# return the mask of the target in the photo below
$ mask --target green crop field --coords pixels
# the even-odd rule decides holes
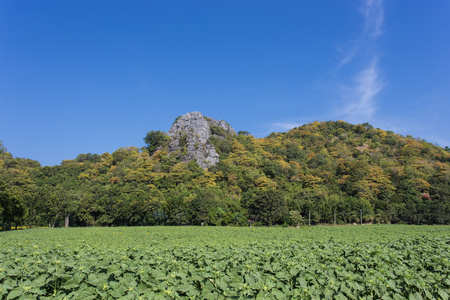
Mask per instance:
[[[450,226],[432,226],[374,225],[370,226],[320,226],[305,228],[272,228],[200,227],[135,227],[32,229],[0,233],[0,299],[7,299],[372,299],[447,299],[450,288]]]

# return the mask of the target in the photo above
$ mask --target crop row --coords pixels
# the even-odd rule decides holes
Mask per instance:
[[[362,242],[345,243],[331,239],[312,243],[296,241],[221,245],[190,246],[186,245],[165,247],[160,244],[124,249],[101,249],[84,246],[70,248],[59,246],[48,248],[30,243],[0,248],[0,294],[3,299],[132,299],[316,299],[447,299],[450,288],[450,238],[413,237],[381,243]]]

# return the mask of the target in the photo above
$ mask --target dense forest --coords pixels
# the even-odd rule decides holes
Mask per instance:
[[[219,163],[204,170],[194,161],[182,162],[184,148],[175,153],[168,152],[169,138],[161,131],[150,131],[144,139],[147,146],[142,148],[133,147],[121,148],[112,153],[78,155],[75,159],[65,160],[58,165],[41,167],[39,162],[30,159],[16,158],[0,143],[0,223],[4,229],[20,226],[99,226],[142,225],[221,225],[248,226],[250,221],[260,225],[279,225],[326,224],[371,223],[450,224],[450,151],[416,138],[374,128],[369,123],[354,125],[341,121],[308,123],[284,133],[273,133],[265,138],[256,138],[246,132],[231,134],[216,126],[210,127],[214,134],[211,140],[220,156]]]

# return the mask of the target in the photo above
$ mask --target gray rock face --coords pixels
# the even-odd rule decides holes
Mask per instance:
[[[216,151],[215,147],[210,143],[211,131],[211,126],[216,126],[221,128],[231,134],[236,134],[235,130],[227,123],[223,120],[219,121],[209,118],[204,117],[200,112],[191,112],[179,117],[169,130],[167,134],[172,138],[169,144],[169,151],[171,152],[182,151],[183,155],[182,159],[185,163],[195,159],[199,166],[206,169],[218,163],[219,161],[219,155]]]

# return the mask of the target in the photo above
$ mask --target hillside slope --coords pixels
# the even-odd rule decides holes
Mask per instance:
[[[199,149],[201,137],[188,130],[185,135],[150,132],[146,139],[147,147],[140,149],[135,147],[121,148],[110,154],[80,154],[76,159],[63,161],[59,166],[41,168],[37,162],[14,158],[4,150],[0,158],[0,183],[2,187],[0,198],[0,211],[4,225],[25,224],[63,225],[63,220],[73,225],[141,225],[174,224],[248,225],[249,220],[268,225],[287,223],[293,225],[310,223],[359,223],[361,214],[365,223],[450,224],[450,153],[445,149],[421,140],[374,128],[370,124],[354,125],[341,121],[308,123],[284,133],[273,133],[265,138],[256,138],[245,132],[235,133],[228,124],[226,128],[209,122],[208,151],[214,155],[214,163],[198,164],[198,156],[188,153]]]

